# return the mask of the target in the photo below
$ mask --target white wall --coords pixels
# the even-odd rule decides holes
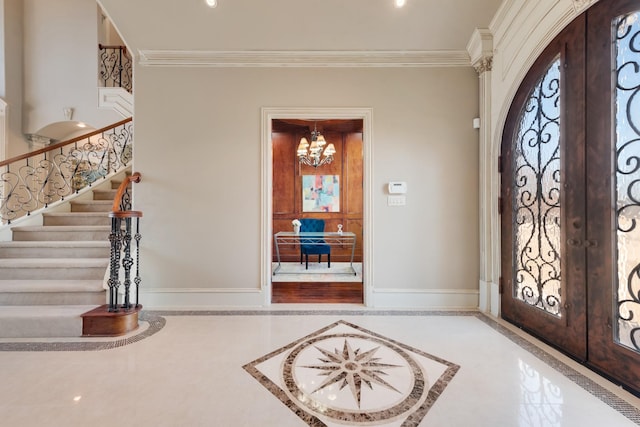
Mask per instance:
[[[2,65],[4,76],[2,97],[6,103],[6,120],[5,133],[6,137],[5,146],[5,156],[10,157],[23,153],[26,149],[26,144],[22,135],[22,118],[23,96],[22,90],[23,80],[23,25],[22,21],[23,15],[23,0],[4,0],[2,5],[4,13],[2,30],[4,39],[3,50],[3,61]]]
[[[365,69],[215,68],[136,67],[135,170],[141,172],[144,180],[136,187],[136,208],[144,211],[142,264],[146,306],[198,307],[261,304],[264,299],[260,289],[261,187],[261,107],[369,107],[373,109],[373,278],[365,278],[375,291],[383,292],[376,300],[376,306],[384,306],[387,292],[392,298],[387,305],[426,306],[430,292],[443,289],[472,296],[470,307],[477,306],[478,251],[477,133],[470,124],[477,113],[477,76],[473,68],[371,68]],[[384,185],[391,180],[407,180],[409,188],[406,208],[387,208]],[[447,305],[440,300],[434,306]]]
[[[24,108],[23,129],[24,133],[34,133],[48,124],[64,120],[63,107],[70,107],[74,109],[73,120],[84,122],[95,128],[103,127],[122,119],[115,112],[107,110],[98,110],[97,88],[98,84],[98,48],[97,7],[95,2],[80,0],[57,0],[53,2],[37,0],[24,0]]]
[[[124,42],[113,25],[113,24],[106,14],[98,4],[98,12],[96,17],[98,26],[98,42],[104,45],[115,45],[119,46],[124,45]]]

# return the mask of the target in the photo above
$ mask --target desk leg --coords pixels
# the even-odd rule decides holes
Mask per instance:
[[[351,269],[353,270],[354,276],[358,274],[353,266],[353,262],[356,242],[355,237],[352,244],[352,249],[350,263]]]
[[[277,259],[277,263],[278,263],[277,267],[274,269],[272,274],[275,275],[281,267],[281,262],[279,250],[279,245],[277,237],[274,237],[276,250]]]

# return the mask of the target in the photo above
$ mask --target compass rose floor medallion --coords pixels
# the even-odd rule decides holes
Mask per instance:
[[[417,426],[458,370],[460,366],[344,321],[339,321],[301,339],[287,345],[244,366],[247,371],[274,395],[310,426],[372,425],[381,426]]]

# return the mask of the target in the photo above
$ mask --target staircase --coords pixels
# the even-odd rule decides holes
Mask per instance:
[[[70,212],[43,213],[43,226],[13,226],[12,231],[12,241],[0,242],[0,338],[79,337],[83,335],[83,321],[81,315],[106,303],[106,294],[103,284],[109,263],[110,249],[109,237],[110,229],[109,213],[120,182],[112,181],[110,188],[92,190],[93,200],[70,201]]]

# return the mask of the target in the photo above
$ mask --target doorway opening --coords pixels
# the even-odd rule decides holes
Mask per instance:
[[[263,216],[265,258],[263,264],[267,303],[367,303],[369,262],[369,237],[370,199],[368,195],[370,171],[370,110],[359,109],[293,110],[267,110],[263,112],[264,127],[263,177],[267,184],[264,189]],[[316,166],[300,163],[297,153],[301,138],[311,141],[313,132],[318,132],[335,150],[332,161]],[[320,230],[306,228],[310,222],[323,225]],[[297,235],[293,226],[300,220],[303,224]]]

